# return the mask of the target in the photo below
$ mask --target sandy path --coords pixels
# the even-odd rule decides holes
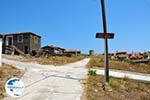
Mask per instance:
[[[20,69],[25,70],[25,73],[23,77],[22,76],[22,81],[23,81],[26,87],[22,97],[18,98],[15,98],[7,96],[4,100],[80,100],[83,92],[83,88],[81,83],[81,79],[82,80],[86,78],[87,70],[84,66],[88,63],[89,59],[85,59],[81,61],[74,63],[62,66],[56,66],[42,65],[38,64],[21,62],[4,59],[3,58],[3,62],[7,64],[10,64]]]

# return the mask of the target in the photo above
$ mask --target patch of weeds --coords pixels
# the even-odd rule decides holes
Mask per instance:
[[[87,65],[87,67],[91,68],[94,67],[103,67],[104,63],[103,57],[99,56],[92,56],[91,55],[90,60]]]
[[[14,67],[10,65],[2,65],[4,66],[0,67],[0,100],[2,100],[2,99],[5,95],[5,89],[4,89],[6,81],[10,78],[15,77],[21,77],[23,75],[23,71],[19,70]]]
[[[112,69],[121,70],[128,71],[137,72],[144,73],[148,73],[149,75],[150,71],[150,65],[148,64],[137,64],[134,62],[130,60],[126,60],[122,61],[110,60],[109,58],[109,68]],[[99,67],[103,67],[103,62],[104,64],[103,57],[101,56],[93,56],[89,58],[91,59],[90,60],[87,65],[88,68]]]
[[[53,65],[62,65],[71,63],[84,59],[84,57],[82,56],[73,56],[69,57],[65,56],[50,56],[52,57],[44,58],[46,57],[40,58],[36,58],[35,62],[36,61],[40,63],[40,64],[47,65],[47,64],[50,65],[48,64]],[[37,59],[38,59],[38,60],[37,61]]]
[[[136,63],[128,59],[124,59],[123,61],[130,64],[135,65]]]
[[[3,76],[3,72],[4,71],[0,70],[0,78],[4,77]]]
[[[86,92],[86,97],[87,99],[85,100],[150,100],[150,95],[149,97],[150,91],[150,85],[149,83],[145,83],[133,80],[130,79],[126,77],[122,79],[115,78],[111,77],[110,78],[109,86],[110,86],[112,90],[110,91],[105,92],[103,89],[102,84],[103,86],[103,76],[98,75],[96,76],[89,76],[87,80],[86,89],[87,87]]]

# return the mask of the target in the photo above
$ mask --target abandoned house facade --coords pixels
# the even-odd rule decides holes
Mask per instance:
[[[41,36],[34,34],[36,33],[28,32],[22,32],[18,33],[4,34],[0,34],[2,35],[3,43],[3,48],[2,52],[5,54],[20,54],[24,55],[26,54],[35,55],[37,53],[41,46]]]
[[[76,56],[81,54],[81,51],[77,50],[72,50],[74,49],[70,50],[66,50],[65,49],[64,54],[70,56],[76,55]]]
[[[47,46],[42,47],[39,52],[39,55],[48,56],[50,56],[59,55],[59,56],[64,54],[65,49],[63,48],[51,45],[47,45]],[[38,55],[37,54],[37,56],[38,56]]]
[[[48,45],[43,47],[42,47],[36,56],[47,56],[45,57],[54,56],[70,56],[68,57],[72,56],[76,56],[81,55],[81,51],[77,50],[67,50],[61,47],[56,46],[52,45]]]

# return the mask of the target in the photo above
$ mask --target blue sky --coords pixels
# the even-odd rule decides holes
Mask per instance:
[[[0,33],[26,32],[29,31],[34,32],[42,36],[42,45],[55,45],[63,47],[67,49],[78,49],[84,52],[88,52],[89,48],[95,50],[95,52],[102,53],[104,48],[104,43],[102,39],[96,39],[95,36],[96,32],[103,32],[101,16],[100,4],[100,0],[0,0]],[[149,0],[106,0],[106,4],[108,28],[108,32],[115,32],[115,39],[109,41],[109,52],[115,52],[116,50],[125,51],[142,51],[146,50],[146,51],[150,49],[150,2]]]

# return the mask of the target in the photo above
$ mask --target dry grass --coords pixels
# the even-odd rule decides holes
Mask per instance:
[[[150,91],[150,84],[146,83],[136,82],[138,81],[129,80],[128,78],[120,79],[114,78],[110,78],[110,85],[109,83],[110,89],[112,91],[105,92],[103,89],[103,77],[98,75],[94,76],[89,76],[85,84],[85,91],[86,91],[85,95],[84,100],[150,100],[150,95],[149,97]]]
[[[88,68],[97,67],[103,67],[104,65],[104,61],[102,56],[92,56],[91,55],[90,60],[87,65]]]
[[[119,61],[109,60],[109,65],[110,69],[114,69],[121,70],[130,71],[137,72],[146,73],[150,74],[150,65],[148,64],[144,64],[140,63],[142,64],[137,63],[139,64],[129,62],[128,60],[128,62],[124,61]],[[94,56],[92,57],[91,58],[87,66],[87,67],[91,68],[96,67],[103,67],[104,65],[103,57]]]
[[[11,60],[15,60],[25,62],[34,62],[45,65],[62,65],[71,63],[84,59],[84,56],[79,56],[81,55],[77,56],[68,57],[66,56],[58,56],[44,57],[30,57],[16,56],[4,55],[3,57]]]
[[[62,65],[71,63],[84,59],[84,57],[82,56],[74,56],[70,57],[64,56],[51,56],[53,57],[45,58],[46,57],[40,58],[35,58],[35,61],[39,62],[40,64],[44,64],[57,65]]]
[[[5,91],[4,87],[6,82],[9,78],[16,77],[21,77],[23,74],[23,72],[17,69],[12,66],[8,65],[3,65],[5,66],[0,67],[0,100],[5,96],[5,94],[4,96]]]

